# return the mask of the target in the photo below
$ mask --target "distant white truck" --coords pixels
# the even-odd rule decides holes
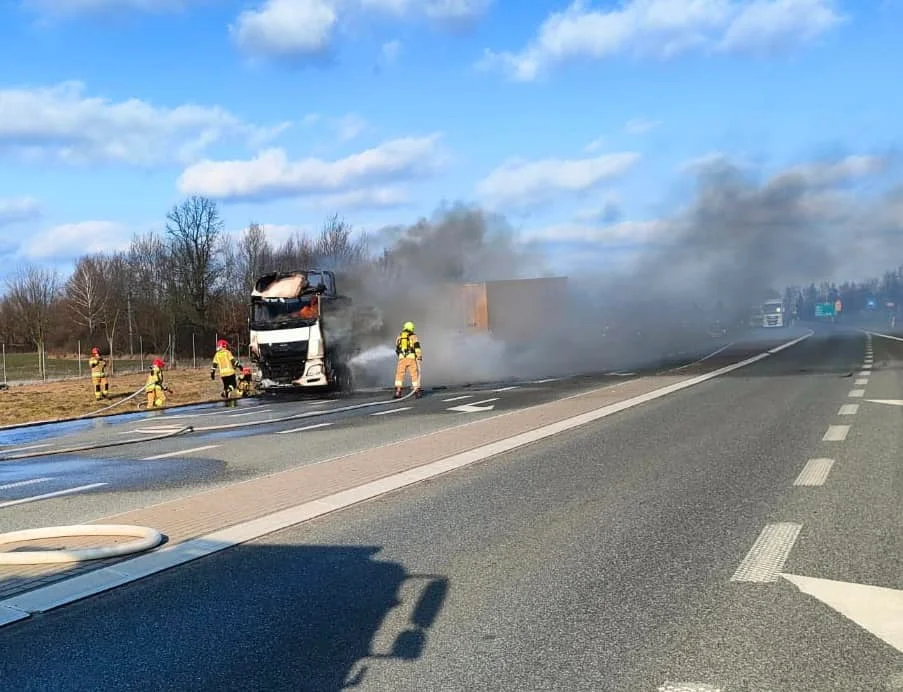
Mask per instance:
[[[764,300],[761,310],[761,326],[765,328],[771,328],[788,327],[790,320],[789,311],[784,301],[779,298]]]

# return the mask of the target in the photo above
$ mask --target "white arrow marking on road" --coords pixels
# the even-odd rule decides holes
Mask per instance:
[[[873,403],[877,403],[890,405],[897,406],[903,406],[903,400],[887,399],[866,399],[866,401]]]
[[[903,654],[903,591],[882,587],[814,578],[782,573],[780,576],[794,584],[800,591],[813,597],[832,608]]]
[[[460,405],[455,407],[450,407],[446,410],[468,413],[488,411],[494,409],[494,405],[485,406],[484,404],[499,400],[498,398],[492,398],[483,401]]]

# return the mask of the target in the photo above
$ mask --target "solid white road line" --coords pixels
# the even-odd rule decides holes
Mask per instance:
[[[155,551],[55,583],[0,601],[0,626],[28,618],[31,614],[47,611],[117,587],[234,546],[335,511],[473,464],[495,456],[709,381],[770,357],[769,352],[760,354],[705,374],[690,378],[617,403],[606,406],[419,467],[237,525],[194,539],[164,547]],[[779,350],[791,347],[811,337],[815,332],[810,330],[808,334],[786,343]],[[591,393],[585,392],[567,398],[577,398]]]
[[[135,433],[146,434],[161,434],[177,432],[184,429],[186,426],[168,426],[148,428],[140,428],[121,431],[117,434],[131,434]]]
[[[834,463],[834,459],[810,459],[792,485],[797,486],[819,486],[823,485]]]
[[[860,398],[864,396],[865,390],[861,389],[855,389],[850,391],[849,396],[849,397],[856,398]]]
[[[823,441],[844,441],[847,436],[851,425],[830,425],[827,431],[823,437]]]
[[[837,415],[856,415],[858,412],[859,404],[846,404],[842,405]]]
[[[802,527],[799,523],[777,523],[767,525],[762,532],[734,574],[731,578],[731,582],[752,582],[763,583],[776,582],[782,567],[790,553]]]
[[[473,397],[473,395],[460,395],[462,396],[458,396],[442,400],[446,403],[457,401]]]
[[[207,445],[199,447],[159,454],[140,459],[143,461],[148,461],[188,455],[197,452],[219,447],[221,445]]]
[[[21,481],[0,485],[0,490],[3,490],[30,485],[48,481],[52,478],[38,478],[34,479]]]
[[[900,341],[903,341],[903,338],[898,337],[886,334],[875,332],[871,332],[870,334],[874,336],[877,336],[888,339]]]
[[[497,393],[498,392],[503,392],[513,390],[519,388],[518,386],[507,386],[509,387],[505,387],[493,390],[492,391]]]
[[[281,431],[279,431],[275,434],[287,434],[300,432],[327,427],[333,425],[333,423],[320,423],[292,429]]]
[[[31,502],[66,495],[107,485],[107,483],[95,483],[67,489],[30,497],[23,498],[16,500],[0,503],[0,508],[8,507]]]
[[[372,416],[379,416],[388,415],[409,410],[413,407],[402,407],[374,413],[370,414]]]
[[[869,380],[866,376],[865,378],[860,378],[855,380],[854,385],[859,386],[863,386],[868,384]]]

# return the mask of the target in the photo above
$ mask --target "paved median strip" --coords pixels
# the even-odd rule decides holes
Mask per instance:
[[[778,576],[800,533],[802,525],[794,523],[775,523],[766,526],[734,574],[731,578],[732,582],[771,583],[778,581]]]
[[[824,484],[835,462],[833,459],[818,458],[820,459],[810,459],[794,482],[793,486],[820,486]]]
[[[552,402],[386,445],[216,489],[113,517],[117,523],[152,525],[165,532],[173,542],[161,549],[30,590],[0,601],[0,625],[27,618],[33,613],[45,612],[214,553],[485,460],[695,386],[763,360],[810,337],[812,332],[769,351],[695,377],[662,377],[639,380],[580,393]],[[639,391],[618,401],[618,392]],[[300,498],[306,493],[309,499],[299,503]],[[611,402],[600,406],[599,399]]]

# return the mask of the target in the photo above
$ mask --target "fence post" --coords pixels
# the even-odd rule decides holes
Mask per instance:
[[[80,344],[80,340],[78,340],[77,353],[78,373],[78,377],[81,378],[82,374],[82,360]]]
[[[144,365],[144,355],[143,342],[143,338],[140,334],[139,337],[140,362],[141,371],[143,372],[145,368]]]
[[[8,385],[7,372],[6,352],[5,345],[5,341],[2,346],[2,360],[3,370],[4,384]]]
[[[192,336],[192,355],[193,369],[197,369],[196,349],[195,340],[195,334],[193,331]]]

